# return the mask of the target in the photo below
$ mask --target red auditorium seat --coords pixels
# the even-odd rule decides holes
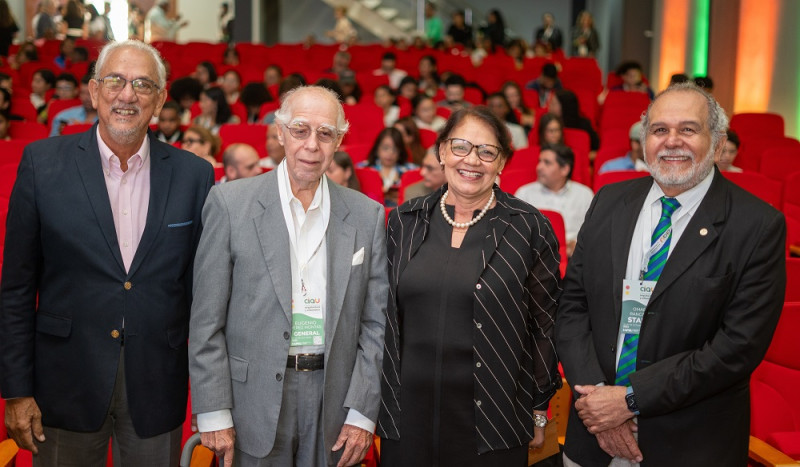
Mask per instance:
[[[380,132],[384,127],[384,123],[382,110],[373,104],[344,105],[345,117],[350,123],[350,129],[344,139],[345,144],[362,143],[367,143],[372,144]]]
[[[434,145],[438,136],[438,135],[435,131],[426,129],[419,129],[421,142],[426,149]]]
[[[52,123],[55,116],[62,111],[69,108],[82,105],[81,101],[78,97],[73,99],[55,99],[51,100],[48,106],[47,125],[47,130],[52,129]]]
[[[604,186],[608,184],[620,182],[648,176],[650,175],[646,172],[630,171],[610,171],[602,174],[597,174],[594,179],[593,186],[594,192],[596,193]]]
[[[800,147],[795,148],[771,148],[764,151],[761,158],[760,168],[759,172],[772,179],[783,182],[789,175],[800,170]]]
[[[786,290],[784,301],[787,302],[800,302],[800,258],[792,257],[786,257],[786,273],[787,277]]]
[[[413,170],[408,170],[402,174],[400,182],[400,186],[398,196],[398,205],[402,204],[405,200],[405,191],[408,186],[421,181],[423,177],[420,169],[411,169]]]
[[[530,146],[526,148],[515,150],[511,158],[507,161],[503,171],[504,174],[507,170],[524,169],[532,171],[535,175],[536,171],[536,165],[538,164],[540,148],[539,146]]]
[[[350,156],[351,160],[354,165],[360,162],[367,160],[370,151],[372,147],[372,142],[368,143],[342,144],[339,149],[340,151],[347,152]]]
[[[782,210],[787,217],[791,217],[800,221],[800,172],[794,172],[789,175],[784,182],[783,203]]]
[[[472,87],[465,87],[464,100],[473,104],[474,105],[484,105],[484,98],[483,94],[479,89]],[[502,85],[502,82],[499,84]]]
[[[785,136],[784,129],[784,120],[781,115],[774,113],[740,113],[732,115],[729,127],[736,132],[742,141],[761,138],[781,137]]]
[[[372,71],[356,72],[356,79],[364,95],[373,95],[376,88],[382,85],[389,85],[389,80],[387,75],[374,75]]]
[[[742,140],[735,163],[735,165],[746,171],[759,171],[762,157],[764,152],[769,149],[776,148],[782,148],[791,150],[800,149],[800,142],[796,139],[788,137],[772,137],[768,138],[752,138],[748,140]]]
[[[31,102],[28,96],[20,97],[12,97],[11,102],[12,113],[19,116],[28,121],[36,122],[37,114],[36,109]]]
[[[600,133],[604,133],[609,130],[617,128],[622,130],[629,131],[632,125],[641,119],[642,112],[646,110],[633,106],[629,107],[614,107],[601,109],[598,126]]]
[[[589,155],[590,149],[590,136],[585,130],[565,128],[564,133],[565,144],[573,150],[574,156],[574,162],[572,174],[572,180],[591,187],[591,175]]]
[[[562,279],[566,272],[567,263],[568,259],[567,255],[565,223],[562,215],[556,211],[548,210],[540,210],[541,213],[547,217],[550,222],[559,244],[559,249],[560,263],[559,268]]]
[[[219,135],[223,143],[221,150],[223,151],[232,144],[237,143],[245,143],[254,147],[258,152],[260,158],[267,157],[266,148],[266,139],[267,125],[257,124],[224,124],[220,126]]]
[[[378,171],[371,168],[355,168],[355,172],[360,184],[360,191],[370,198],[382,204],[384,203],[383,183],[380,175]]]
[[[0,140],[0,164],[10,164],[8,163],[18,164],[21,159],[25,147],[32,141],[30,140],[15,140],[13,139],[9,141]]]
[[[89,123],[82,123],[78,124],[74,124],[66,125],[62,130],[62,135],[66,135],[80,133],[88,130],[94,125]]]
[[[781,182],[771,179],[759,173],[749,172],[736,173],[732,172],[721,172],[725,177],[747,191],[773,206],[776,210],[781,208],[781,202],[783,186]]]
[[[797,336],[800,331],[800,303],[794,302],[785,304],[776,330],[770,346],[764,359],[752,375],[750,383],[751,397],[751,435],[767,443],[795,460],[800,460],[800,400],[797,396],[800,385],[800,361],[797,350]]]
[[[573,92],[578,100],[579,112],[584,116],[589,119],[593,127],[597,128],[598,115],[599,111],[597,101],[597,97],[590,89],[572,89]]]
[[[562,70],[559,76],[562,82],[564,88],[572,90],[577,89],[585,89],[593,92],[595,96],[599,95],[602,90],[602,73],[595,58],[582,58],[574,57],[561,61]]]
[[[513,195],[523,185],[536,181],[537,177],[535,167],[533,168],[520,168],[504,169],[500,177],[500,186],[503,191]]]
[[[49,136],[48,127],[35,121],[11,121],[9,128],[9,135],[12,139],[35,140],[46,138]]]

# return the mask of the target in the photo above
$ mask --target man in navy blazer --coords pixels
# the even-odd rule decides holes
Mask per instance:
[[[98,110],[99,122],[85,133],[47,139],[30,144],[24,152],[9,205],[1,294],[0,335],[2,358],[0,389],[7,402],[5,418],[10,434],[20,447],[34,451],[34,465],[52,466],[65,465],[104,466],[110,437],[119,449],[122,465],[175,466],[180,454],[181,426],[185,418],[188,380],[187,349],[193,258],[201,231],[201,208],[214,181],[212,168],[206,161],[157,140],[147,128],[151,117],[158,114],[166,98],[164,66],[156,49],[139,42],[128,41],[108,44],[100,54],[90,88],[93,104]]]
[[[644,117],[642,142],[652,177],[611,185],[599,191],[589,209],[568,268],[556,322],[557,349],[568,381],[574,387],[576,399],[567,427],[564,466],[641,466],[743,466],[747,465],[749,425],[749,377],[766,353],[781,312],[785,288],[785,220],[782,214],[724,178],[714,164],[724,147],[727,116],[713,97],[693,85],[675,85],[658,95]],[[630,307],[632,297],[647,305]],[[637,322],[640,313],[639,330],[626,325]]]

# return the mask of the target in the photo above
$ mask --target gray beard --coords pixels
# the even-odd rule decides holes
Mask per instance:
[[[650,168],[651,174],[659,186],[674,188],[683,191],[690,189],[700,183],[713,170],[714,164],[714,149],[712,145],[702,162],[697,162],[696,158],[692,158],[692,167],[687,173],[678,173],[662,171],[657,164]]]

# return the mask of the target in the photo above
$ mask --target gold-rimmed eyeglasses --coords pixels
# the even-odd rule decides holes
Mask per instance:
[[[295,139],[301,140],[305,140],[310,136],[312,132],[316,133],[317,140],[322,143],[330,143],[336,140],[338,136],[338,132],[335,128],[327,126],[321,126],[314,130],[307,124],[300,122],[296,122],[284,125]]]
[[[105,89],[112,94],[116,94],[120,92],[124,89],[129,81],[136,95],[148,96],[152,95],[159,91],[159,86],[153,81],[147,78],[138,78],[130,80],[118,75],[111,75],[97,79],[97,82],[102,84]]]
[[[450,149],[453,154],[459,157],[467,157],[474,148],[479,159],[485,162],[491,162],[495,161],[502,151],[500,147],[488,144],[476,145],[466,140],[458,138],[450,138],[445,141],[450,141]]]

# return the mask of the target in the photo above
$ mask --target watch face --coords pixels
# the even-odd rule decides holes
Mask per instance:
[[[542,428],[546,426],[548,422],[547,416],[536,414],[534,416],[534,425],[537,427]]]

